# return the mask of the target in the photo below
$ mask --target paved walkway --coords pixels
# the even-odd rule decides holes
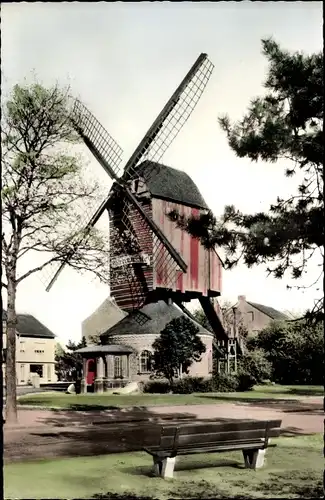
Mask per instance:
[[[275,400],[265,402],[262,400],[258,402],[232,403],[174,406],[162,406],[123,408],[108,410],[79,411],[35,409],[22,409],[18,410],[19,423],[15,425],[4,424],[5,435],[15,430],[27,431],[32,428],[88,426],[94,423],[114,422],[121,423],[132,420],[146,420],[153,421],[163,419],[170,419],[177,415],[180,418],[215,419],[221,418],[240,419],[282,419],[282,428],[294,431],[298,433],[316,433],[324,431],[323,397],[311,397],[298,400]]]
[[[282,434],[291,436],[301,434],[324,433],[323,398],[308,398],[297,400],[280,400],[256,401],[249,403],[221,403],[201,405],[118,408],[110,410],[86,411],[19,409],[19,425],[4,425],[4,456],[5,462],[59,457],[97,455],[116,452],[135,451],[142,449],[158,439],[156,435],[160,429],[150,423],[187,420],[203,421],[207,419],[220,420],[253,419],[263,420],[282,419]]]

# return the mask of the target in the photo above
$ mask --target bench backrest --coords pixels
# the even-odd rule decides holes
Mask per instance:
[[[266,444],[269,437],[278,437],[280,433],[281,420],[260,421],[258,420],[239,420],[231,422],[227,422],[185,423],[181,425],[163,427],[161,432],[160,449],[178,449],[184,447],[204,445],[225,444],[232,442],[250,442],[264,440]]]

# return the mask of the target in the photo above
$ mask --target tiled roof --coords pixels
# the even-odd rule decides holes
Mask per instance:
[[[289,320],[290,318],[285,314],[271,307],[260,304],[247,301],[247,303],[258,310],[271,318],[275,320]]]
[[[128,314],[121,310],[115,303],[113,298],[107,297],[103,302],[93,313],[82,322],[82,334],[87,338],[91,335],[97,335],[102,333],[115,324]],[[97,330],[94,328],[97,327]]]
[[[200,208],[208,209],[208,208],[199,190],[191,178],[184,172],[165,165],[146,160],[137,167],[137,169],[145,179],[148,189],[153,197],[174,201],[183,204]]]
[[[142,325],[136,320],[135,315],[131,313],[101,335],[103,339],[107,336],[119,335],[126,334],[133,335],[137,334],[141,335],[148,334],[159,334],[172,319],[182,316],[189,317],[181,311],[176,305],[167,303],[163,301],[158,301],[158,302],[145,305],[140,311],[149,317],[150,319]],[[207,330],[194,320],[191,321],[199,328],[199,334],[212,336],[212,333]]]
[[[29,314],[17,314],[17,324],[16,329],[19,335],[29,337],[54,338],[55,338],[55,334],[52,332],[44,325],[33,316]],[[6,311],[3,309],[2,316],[3,320],[6,321],[7,315]]]

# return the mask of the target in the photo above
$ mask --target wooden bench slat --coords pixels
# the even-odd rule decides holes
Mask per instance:
[[[226,442],[220,442],[214,441],[203,443],[199,445],[196,443],[183,445],[179,450],[183,449],[200,448],[205,448],[210,447],[218,448],[223,446],[227,447],[236,446],[244,446],[248,445],[253,446],[260,446],[260,445],[264,446],[265,442],[262,438],[260,439],[256,438],[254,439],[250,439],[234,440]],[[146,447],[146,451],[151,451],[154,453],[160,450],[164,451],[168,451],[168,452],[173,450],[173,446],[170,446],[163,449],[159,446],[150,446]]]
[[[215,443],[249,439],[265,439],[265,428],[261,430],[242,431],[238,430],[235,432],[222,432],[218,434],[214,433],[200,434],[184,434],[184,430],[182,428],[178,437],[177,447],[182,447],[191,443],[202,443],[211,442]],[[162,437],[160,443],[160,448],[168,448],[173,446],[174,442],[174,435]],[[274,428],[269,430],[268,435],[269,438],[274,437],[278,437],[280,433],[280,428]]]
[[[185,422],[181,424],[181,426],[176,423],[174,427],[181,427],[181,433],[191,434],[192,433],[196,434],[198,430],[206,433],[211,432],[234,432],[237,430],[243,431],[256,430],[260,429],[265,431],[267,421],[249,420],[238,420],[235,422],[215,422],[207,421],[209,422],[189,423]],[[273,420],[269,421],[269,428],[277,427],[281,427],[281,420]],[[170,432],[171,428],[168,428],[169,433]]]
[[[188,444],[202,443],[203,444],[207,442],[213,442],[217,443],[222,442],[247,440],[260,439],[265,439],[265,429],[260,430],[239,431],[233,432],[222,432],[219,434],[214,433],[202,434],[191,434],[189,435],[180,433],[178,437],[177,444],[178,447],[182,447]],[[277,437],[277,430],[270,430],[269,437]]]
[[[264,441],[250,441],[238,443],[238,442],[231,443],[225,444],[209,444],[208,446],[194,447],[187,447],[181,448],[177,450],[177,456],[182,455],[196,454],[203,453],[215,453],[223,451],[248,450],[263,449],[264,445]],[[155,450],[151,448],[146,448],[145,450],[148,454],[162,458],[171,456],[175,453],[173,449],[160,450],[159,447]]]

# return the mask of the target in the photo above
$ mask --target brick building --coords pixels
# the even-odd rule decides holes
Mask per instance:
[[[117,321],[112,326],[112,314],[117,320],[116,305],[109,305],[107,299],[99,310],[103,311],[100,320],[96,310],[95,312],[96,319],[92,324],[91,317],[87,319],[87,325],[96,324],[98,328],[97,332],[100,336],[103,345],[88,346],[79,350],[84,358],[84,387],[94,386],[95,390],[101,391],[116,385],[119,381],[123,382],[144,381],[148,380],[151,374],[150,365],[150,358],[153,351],[152,344],[166,325],[173,319],[184,315],[188,317],[180,308],[170,301],[169,303],[162,301],[145,305],[141,310],[142,314],[147,316],[147,320],[144,324],[140,324],[132,313]],[[206,352],[202,354],[200,361],[192,364],[189,371],[190,376],[210,377],[212,373],[212,356],[213,334],[197,323],[194,319],[190,318],[199,329],[199,336],[206,347]],[[106,320],[110,327],[102,332]],[[88,328],[83,332],[90,336],[91,332]]]
[[[237,317],[236,322],[244,327],[247,331],[249,335],[254,335],[269,325],[273,321],[285,321],[290,319],[287,315],[282,312],[277,310],[272,307],[253,302],[248,301],[244,295],[239,295],[237,303],[229,310],[228,318],[230,318],[234,310]]]

